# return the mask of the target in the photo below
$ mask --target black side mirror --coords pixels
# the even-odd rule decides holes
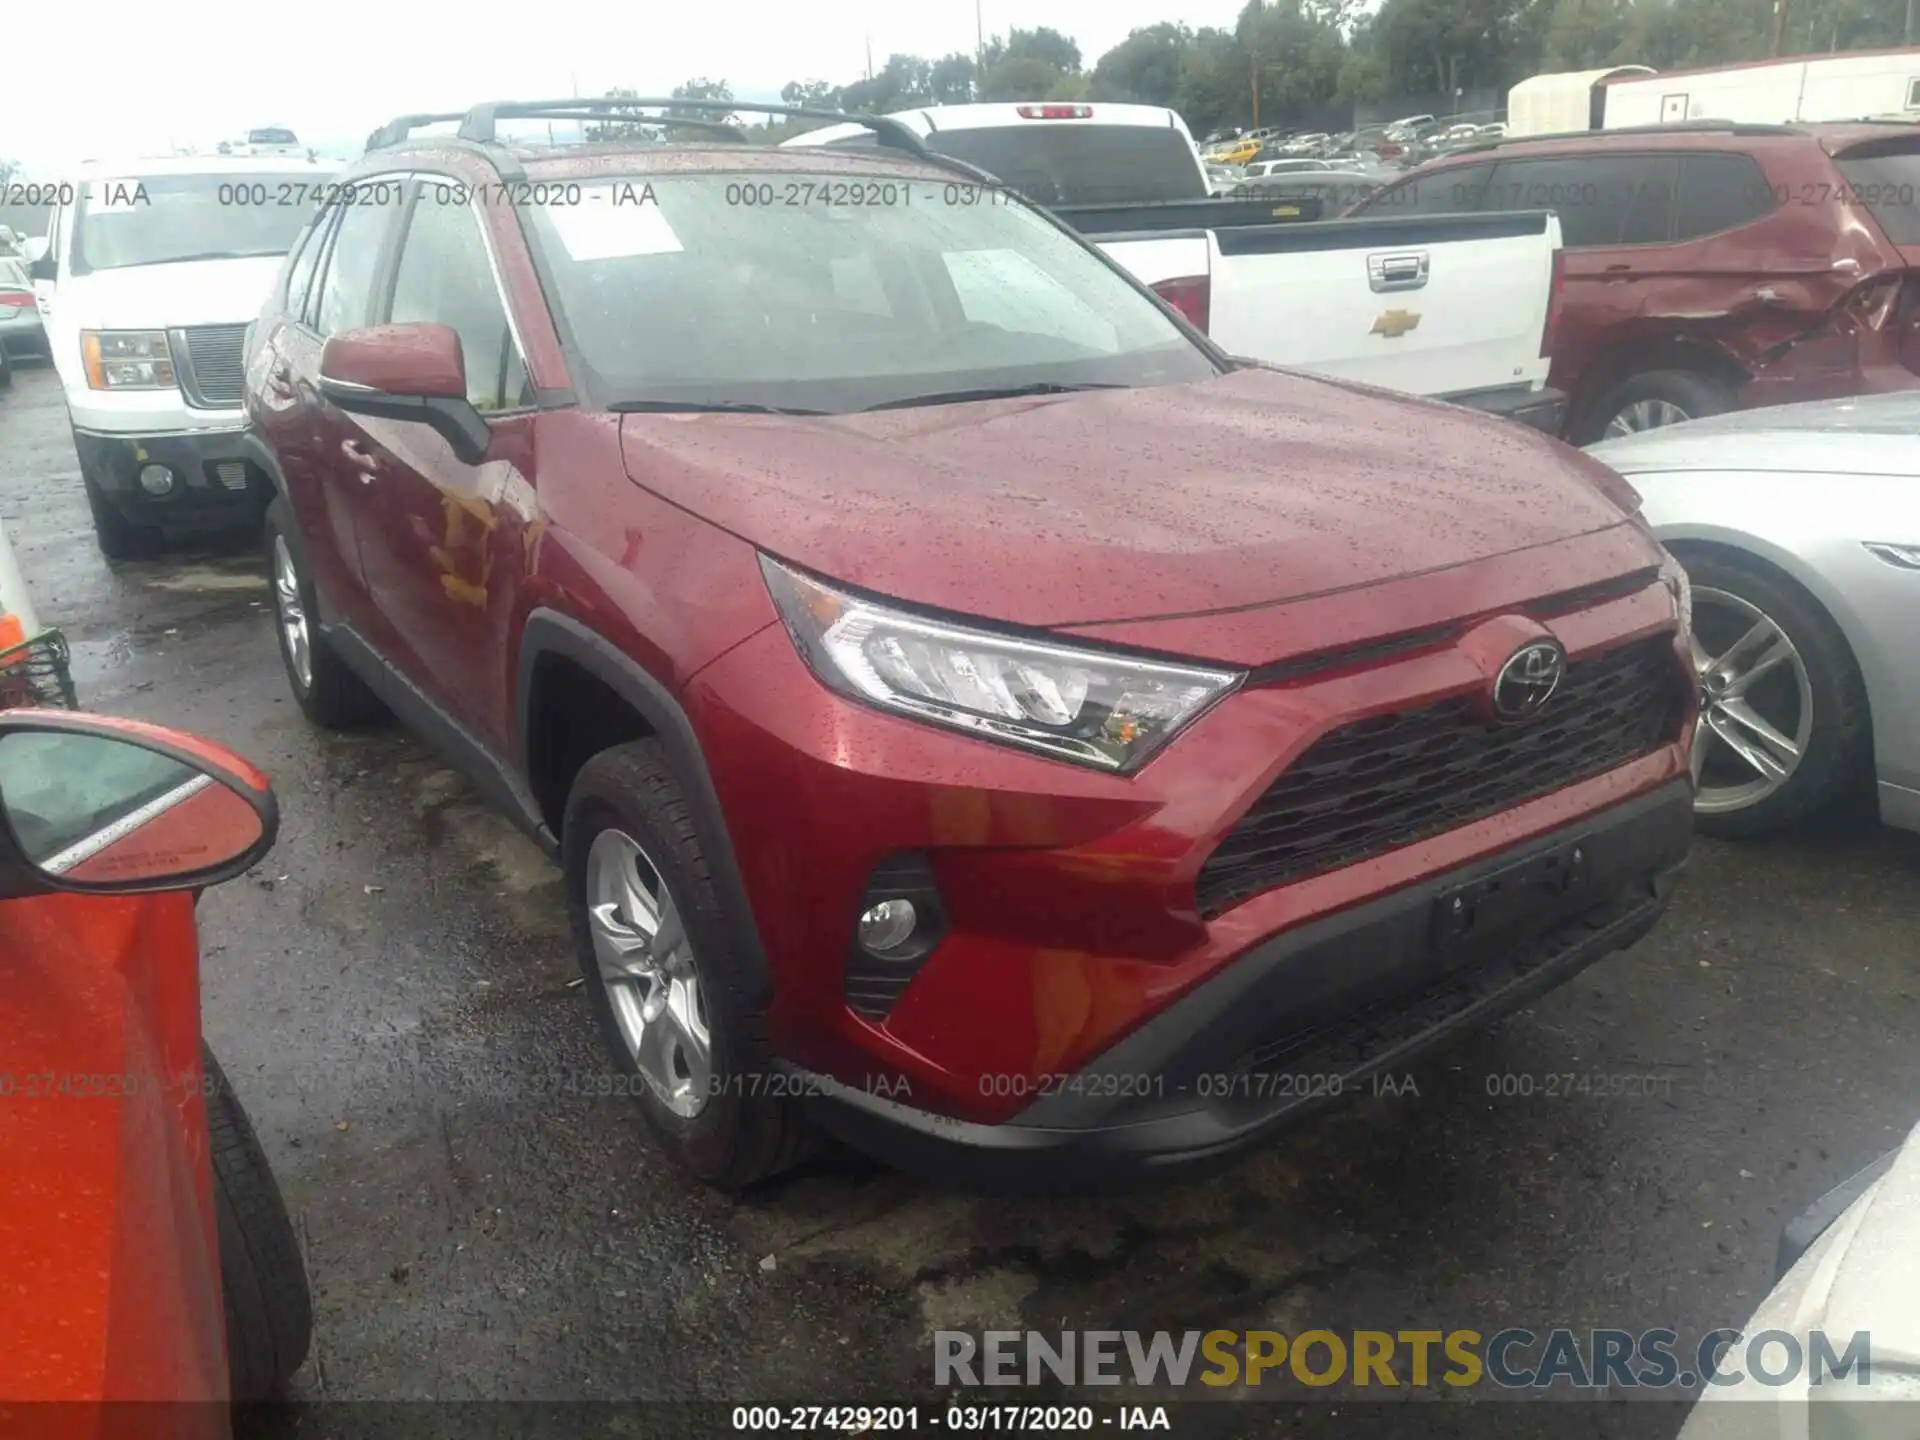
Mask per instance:
[[[28,268],[29,276],[33,280],[53,281],[57,279],[57,262],[50,252],[30,262]]]

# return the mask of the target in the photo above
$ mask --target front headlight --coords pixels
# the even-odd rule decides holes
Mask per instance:
[[[761,563],[770,593],[802,658],[823,682],[843,695],[952,729],[1108,771],[1131,772],[1242,680],[1243,672],[1182,665],[977,630],[891,608],[839,591],[762,555]]]
[[[167,337],[164,331],[89,331],[81,331],[83,358],[90,387],[97,390],[172,389],[176,384]]]

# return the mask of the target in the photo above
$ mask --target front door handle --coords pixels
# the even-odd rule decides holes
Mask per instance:
[[[342,441],[340,445],[341,454],[360,472],[360,479],[363,484],[371,484],[379,471],[380,463],[376,456],[357,440],[349,438]]]

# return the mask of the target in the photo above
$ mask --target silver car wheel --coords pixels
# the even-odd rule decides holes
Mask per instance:
[[[597,834],[587,856],[586,890],[592,946],[619,1033],[636,1068],[662,1102],[677,1116],[688,1120],[700,1114],[708,1101],[712,1074],[711,1038],[692,947],[679,907],[662,874],[632,837],[611,827]]]
[[[309,628],[294,563],[284,536],[276,534],[273,541],[274,585],[276,611],[290,665],[302,692],[312,688],[312,664]]]
[[[1669,401],[1649,398],[1632,402],[1614,415],[1605,428],[1604,438],[1612,439],[1687,421],[1692,417],[1679,406]]]
[[[1806,752],[1815,720],[1812,687],[1803,657],[1781,627],[1757,607],[1740,596],[1716,588],[1694,588],[1692,652],[1701,692],[1701,717],[1691,755],[1698,813],[1715,814],[1751,808],[1774,795],[1793,778]],[[1714,650],[1700,637],[1703,620],[1709,636],[1738,636]]]

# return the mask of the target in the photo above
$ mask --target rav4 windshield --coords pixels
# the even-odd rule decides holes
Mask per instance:
[[[326,189],[324,174],[308,171],[296,174],[220,173],[95,179],[89,183],[76,210],[74,253],[78,270],[114,269],[195,259],[282,256],[287,252]]]
[[[893,177],[788,173],[654,177],[540,185],[524,208],[547,262],[559,306],[599,403],[766,407],[843,413],[955,392],[1031,387],[1143,386],[1186,382],[1213,375],[1214,364],[1157,305],[1045,218],[1013,199],[971,184]]]

